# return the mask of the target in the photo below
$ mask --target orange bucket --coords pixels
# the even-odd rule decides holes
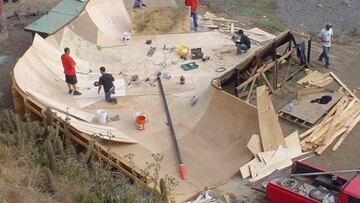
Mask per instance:
[[[136,119],[136,125],[138,130],[144,130],[145,128],[146,117],[144,116],[137,116]]]

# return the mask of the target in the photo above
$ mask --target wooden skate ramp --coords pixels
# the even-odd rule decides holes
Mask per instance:
[[[200,191],[206,186],[211,188],[227,181],[236,174],[239,168],[253,157],[246,146],[252,134],[260,134],[256,108],[235,97],[210,85],[212,78],[219,77],[223,74],[215,71],[217,67],[225,67],[229,70],[257,51],[260,47],[255,45],[246,53],[236,57],[232,42],[226,35],[216,32],[204,32],[151,36],[153,43],[157,45],[157,50],[152,57],[147,57],[148,47],[145,42],[150,36],[134,36],[124,46],[99,50],[96,45],[116,45],[122,42],[122,32],[130,30],[130,22],[126,2],[115,0],[91,0],[79,18],[45,40],[36,35],[31,47],[19,60],[14,70],[15,83],[25,92],[37,92],[32,95],[39,103],[48,106],[62,106],[56,109],[64,114],[69,107],[74,122],[86,126],[94,127],[95,122],[91,119],[98,109],[104,109],[112,116],[119,114],[120,120],[107,123],[103,126],[96,124],[96,128],[109,129],[117,129],[125,142],[116,142],[100,141],[96,143],[105,151],[113,155],[124,165],[131,165],[123,158],[130,153],[135,155],[134,162],[137,169],[144,169],[147,162],[153,162],[152,154],[157,153],[165,155],[161,165],[160,177],[171,176],[180,181],[174,192],[177,200],[183,200]],[[164,87],[184,163],[187,169],[187,181],[180,180],[176,155],[166,118],[163,104],[157,87],[145,82],[126,87],[126,94],[117,98],[119,102],[117,105],[106,103],[103,98],[90,100],[68,94],[65,82],[60,58],[64,47],[69,47],[72,55],[77,63],[77,71],[82,72],[77,75],[81,92],[97,94],[96,89],[92,84],[100,75],[97,68],[103,66],[118,79],[128,79],[135,73],[143,80],[149,76],[151,80],[162,63],[166,63],[166,71],[173,77],[164,80]],[[200,47],[212,59],[206,62],[196,61],[200,67],[191,71],[184,71],[179,67],[183,63],[175,53],[161,48],[165,44],[170,47],[186,44],[193,48]],[[135,114],[140,111],[145,112],[148,118],[145,131],[136,130]],[[173,1],[157,0],[149,3],[149,7],[156,5],[172,6]],[[186,85],[178,85],[180,75],[186,76]],[[190,100],[192,96],[198,96],[199,100],[195,105],[191,105]],[[221,55],[220,51],[228,48],[231,53]],[[95,139],[91,135],[81,134],[87,140]],[[135,144],[126,144],[130,142],[138,142]],[[54,104],[54,100],[61,105]],[[43,98],[43,103],[39,95]]]
[[[199,183],[203,186],[205,185],[211,187],[226,181],[238,171],[238,167],[252,158],[252,155],[246,146],[252,134],[259,133],[259,129],[256,108],[249,105],[223,91],[215,89],[210,89],[207,91],[213,91],[210,104],[202,118],[196,125],[194,129],[186,136],[180,139],[180,147],[183,151],[183,159],[188,169],[189,180]]]

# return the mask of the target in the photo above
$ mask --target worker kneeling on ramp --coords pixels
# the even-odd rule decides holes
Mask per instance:
[[[100,80],[93,83],[95,84],[93,85],[98,86],[98,92],[99,94],[103,86],[105,94],[105,100],[108,102],[112,103],[117,104],[117,100],[116,98],[112,98],[111,94],[114,94],[115,92],[115,87],[113,83],[114,82],[114,78],[111,74],[107,73],[105,67],[100,67],[100,71],[101,75],[99,79]]]

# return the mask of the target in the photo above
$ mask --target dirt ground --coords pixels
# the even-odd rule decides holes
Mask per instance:
[[[357,29],[360,25],[359,16],[360,1],[356,0],[315,0],[311,1],[285,0],[276,0],[279,8],[275,11],[274,15],[280,18],[287,24],[302,31],[316,34],[321,28],[325,22],[329,22],[333,23],[335,32],[338,36],[331,50],[331,64],[330,69],[351,88],[360,87],[360,83],[359,79],[360,71],[359,65],[360,59],[360,43],[359,39],[360,33]],[[0,34],[0,92],[4,93],[0,100],[0,107],[7,108],[12,108],[10,84],[11,79],[9,74],[18,59],[30,45],[32,38],[31,34],[23,31],[24,27],[35,20],[59,2],[61,0],[21,0],[15,3],[10,3],[6,4],[6,16],[12,15],[15,10],[28,10],[41,13],[35,17],[20,17],[20,21],[15,18],[8,19],[8,36]],[[360,158],[358,155],[360,151],[360,126],[357,126],[336,152],[328,151],[321,155],[310,158],[306,161],[329,170],[342,169],[352,169],[360,167]],[[213,190],[210,194],[221,199],[224,194],[229,194],[232,202],[263,202],[265,201],[262,195],[246,186],[246,181],[237,176],[228,183]],[[315,61],[321,50],[319,45],[314,42],[311,61]],[[251,27],[252,23],[247,17],[237,17],[242,25]],[[290,132],[295,127],[285,122],[282,124],[285,134]],[[324,71],[324,67],[318,66],[320,71]],[[182,0],[178,0],[178,3],[182,3]],[[202,10],[207,9],[203,5]]]
[[[15,64],[17,59],[26,51],[31,44],[32,40],[32,34],[24,31],[24,27],[43,15],[57,4],[61,0],[20,0],[14,3],[9,3],[5,4],[5,16],[9,17],[13,15],[15,11],[28,11],[37,13],[36,17],[29,17],[21,16],[19,20],[14,17],[7,19],[7,33],[0,34],[0,91],[3,95],[0,99],[0,108],[8,108],[12,106],[11,91],[10,87],[11,81],[10,73]]]

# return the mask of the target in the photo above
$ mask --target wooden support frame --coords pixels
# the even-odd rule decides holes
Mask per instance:
[[[233,69],[221,76],[215,79],[219,81],[221,86],[227,84],[234,84],[234,95],[238,97],[242,97],[246,96],[246,101],[248,101],[248,93],[252,93],[251,89],[252,89],[257,85],[252,86],[254,79],[261,76],[269,87],[272,94],[276,94],[277,89],[282,86],[284,82],[288,81],[288,79],[283,80],[279,81],[279,71],[282,66],[283,61],[287,59],[293,57],[291,56],[296,49],[296,42],[294,36],[290,30],[287,30],[268,43],[263,47],[259,50],[255,52],[242,62]],[[283,55],[279,57],[277,54],[277,49],[285,44],[286,44]],[[269,75],[264,73],[270,69],[271,69],[272,75],[271,82],[268,77]],[[269,56],[273,61],[268,61]],[[243,82],[239,84],[239,81],[243,81]],[[267,63],[262,62],[267,60]],[[244,82],[244,77],[247,78]]]

